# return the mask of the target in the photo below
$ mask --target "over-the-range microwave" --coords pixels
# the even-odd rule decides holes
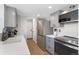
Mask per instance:
[[[72,22],[78,21],[78,10],[73,10],[75,11],[67,12],[69,13],[59,15],[59,23]]]

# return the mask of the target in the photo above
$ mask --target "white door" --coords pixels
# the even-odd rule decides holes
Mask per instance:
[[[33,20],[27,20],[27,38],[33,38]]]
[[[37,19],[33,19],[33,39],[35,42],[36,44],[37,42]]]

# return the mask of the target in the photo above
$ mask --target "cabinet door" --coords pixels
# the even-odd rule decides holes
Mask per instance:
[[[54,54],[54,39],[50,37],[47,37],[46,40],[46,50],[52,54]]]
[[[51,38],[48,40],[50,41],[49,45],[50,49],[48,50],[52,53],[50,54],[54,54],[54,40],[55,39]]]
[[[16,12],[15,8],[9,7],[5,5],[4,8],[4,18],[5,26],[14,27],[16,27]]]
[[[4,27],[4,5],[2,4],[0,4],[0,32],[1,34]]]
[[[54,15],[50,17],[50,27],[54,27]]]
[[[49,37],[46,37],[46,49],[49,50],[49,44],[50,42]]]
[[[50,27],[58,27],[59,25],[59,13],[57,12],[55,13],[54,14],[50,16]]]

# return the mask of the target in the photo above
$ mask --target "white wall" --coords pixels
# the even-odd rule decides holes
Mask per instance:
[[[35,42],[36,44],[37,42],[37,19],[33,19],[33,39]]]
[[[74,22],[76,23],[68,23],[64,24],[64,27],[60,27],[61,31],[61,32],[57,34],[61,35],[59,34],[64,35],[74,37],[78,38],[78,22]]]
[[[17,27],[18,31],[18,35],[19,34],[25,35],[24,36],[27,40],[27,38],[31,38],[32,34],[33,33],[29,32],[29,29],[33,27],[32,21],[30,24],[30,21],[27,20],[31,20],[27,18],[29,17],[23,16],[18,16],[18,23],[17,21],[18,25],[18,29]]]
[[[68,23],[70,24],[65,24],[64,27],[64,35],[65,35],[78,38],[78,23]]]
[[[18,16],[18,22],[17,23],[18,23],[18,28],[17,29],[18,29],[18,34],[23,34],[27,40],[27,38],[31,38],[32,35],[34,41],[35,41],[35,43],[37,43],[37,19],[29,18],[25,16]],[[33,33],[30,33],[29,30],[30,28],[33,28],[33,30],[32,29]],[[30,21],[32,20],[32,22],[31,22],[32,24],[30,24]],[[33,22],[33,23],[32,22]],[[28,33],[29,32],[29,33]]]
[[[25,39],[27,35],[27,26],[26,28],[27,24],[26,19],[24,17],[20,16],[18,16],[18,23],[17,21],[18,25],[18,29],[17,27],[18,31],[18,34],[24,35]]]
[[[27,19],[27,38],[33,38],[33,19]]]
[[[0,32],[1,34],[4,27],[4,5],[2,4],[0,4]]]

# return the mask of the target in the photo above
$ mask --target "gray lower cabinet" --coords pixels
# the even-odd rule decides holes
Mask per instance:
[[[54,38],[46,36],[46,49],[50,54],[54,54]]]

